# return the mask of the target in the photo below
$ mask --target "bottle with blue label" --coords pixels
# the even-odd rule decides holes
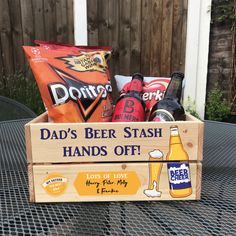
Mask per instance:
[[[167,164],[169,181],[170,189],[170,195],[174,198],[179,198],[186,197],[192,194],[191,180],[189,164],[189,158],[187,153],[184,149],[181,140],[177,126],[174,126],[170,128],[170,148],[166,158],[167,161],[172,161]]]

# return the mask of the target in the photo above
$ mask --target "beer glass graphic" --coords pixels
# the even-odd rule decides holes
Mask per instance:
[[[163,164],[162,162],[156,162],[158,161],[162,161],[163,159],[163,153],[159,150],[157,149],[149,153],[149,162],[150,160],[149,167],[149,184],[148,189],[144,190],[144,194],[149,197],[159,197],[161,196],[161,192],[159,190],[159,184],[161,172]]]

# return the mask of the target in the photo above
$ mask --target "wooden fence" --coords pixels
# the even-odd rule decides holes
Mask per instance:
[[[114,51],[111,63],[111,70],[112,74],[131,74],[138,71],[146,75],[154,75],[169,76],[172,71],[177,70],[184,70],[185,58],[185,47],[187,16],[187,0],[87,0],[88,8],[88,37],[90,45],[113,45]],[[0,12],[0,67],[7,74],[11,74],[17,71],[26,71],[28,67],[23,54],[21,45],[32,45],[34,39],[39,39],[73,43],[74,35],[73,30],[73,0],[0,0],[0,9],[4,9]]]
[[[58,41],[68,43],[74,43],[73,12],[73,0],[0,0],[0,67],[5,74],[13,74],[20,71],[25,72],[28,68],[21,46],[24,45],[32,45],[34,39]]]
[[[136,72],[141,72],[145,75],[165,76],[169,76],[172,71],[179,70],[184,71],[185,59],[186,30],[187,18],[187,0],[87,0],[88,16],[88,40],[90,45],[112,45],[114,50],[113,57],[111,61],[111,70],[112,74],[123,74],[127,75]]]

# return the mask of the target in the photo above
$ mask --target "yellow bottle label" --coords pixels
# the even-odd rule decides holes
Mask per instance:
[[[64,193],[66,189],[68,184],[68,180],[62,175],[58,173],[51,173],[45,178],[42,184],[42,186],[46,192],[50,195],[54,196],[58,196]]]
[[[100,195],[98,196],[115,195],[132,195],[136,194],[141,185],[139,179],[136,174],[136,172],[130,171],[116,171],[112,172],[79,172],[74,183],[74,187],[75,187],[79,195],[86,196],[93,196]]]

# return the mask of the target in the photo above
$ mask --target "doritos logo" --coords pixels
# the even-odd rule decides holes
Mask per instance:
[[[109,80],[107,84],[89,84],[79,80],[57,68],[50,66],[53,70],[63,82],[57,82],[48,84],[48,88],[54,105],[60,105],[70,101],[77,103],[83,117],[86,122],[88,119],[95,110],[102,100],[107,98],[108,94],[112,92],[112,88]]]
[[[106,58],[104,57],[108,56],[104,53],[100,52],[84,52],[83,54],[77,55],[69,55],[64,57],[60,57],[56,58],[65,61],[65,64],[68,65],[67,68],[80,72],[89,71],[95,71],[106,72],[108,65],[107,67]]]

